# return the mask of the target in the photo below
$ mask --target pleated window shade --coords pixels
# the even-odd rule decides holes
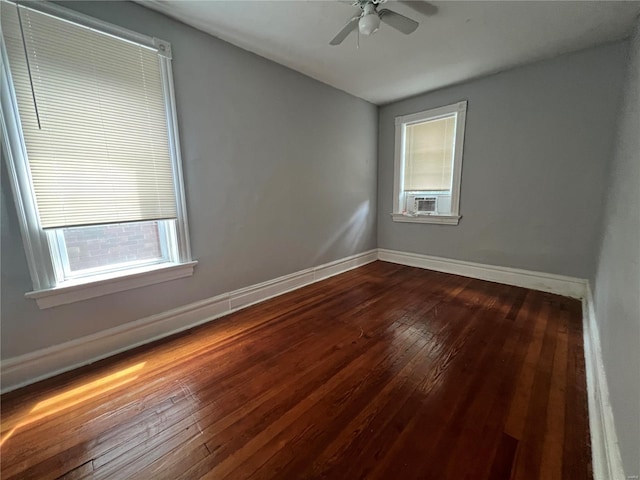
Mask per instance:
[[[160,62],[158,51],[36,11],[3,3],[1,20],[18,106],[41,226],[51,228],[176,218],[177,212]]]
[[[447,117],[416,124],[407,125],[405,130],[404,191],[451,191],[452,180],[454,144],[456,115]]]

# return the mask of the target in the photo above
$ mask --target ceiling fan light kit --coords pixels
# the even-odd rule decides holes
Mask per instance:
[[[378,31],[380,24],[380,18],[375,10],[375,6],[372,4],[366,4],[363,10],[363,14],[360,18],[358,23],[359,33],[363,35],[368,36]]]
[[[351,18],[338,34],[331,40],[330,45],[340,45],[344,40],[353,30],[358,29],[359,34],[366,36],[370,36],[378,31],[381,22],[385,23],[404,34],[408,35],[416,30],[420,26],[418,22],[396,12],[388,9],[383,9],[378,11],[378,6],[387,0],[355,0],[353,6],[358,8],[362,11],[357,15]],[[404,4],[420,13],[427,15],[434,15],[437,11],[437,7],[425,1],[416,1],[400,0],[396,3]]]

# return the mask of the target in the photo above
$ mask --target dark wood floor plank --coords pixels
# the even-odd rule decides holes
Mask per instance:
[[[493,404],[482,429],[479,434],[481,439],[474,448],[470,450],[471,454],[465,462],[456,462],[458,478],[486,478],[504,471],[499,465],[504,466],[505,458],[499,456],[505,454],[505,442],[512,438],[503,432],[504,426],[512,399],[515,393],[515,385],[525,357],[526,350],[520,346],[528,344],[533,334],[537,311],[532,307],[540,300],[537,292],[528,291],[521,289],[519,297],[513,305],[517,308],[512,308],[505,318],[514,322],[512,331],[506,351],[511,351],[510,358],[502,358],[496,369],[501,377],[501,381],[495,392]],[[508,444],[517,446],[518,441],[514,439],[514,443]],[[510,467],[506,479],[510,476]],[[514,449],[511,461],[515,454]]]
[[[327,447],[311,466],[311,476],[329,478],[337,475],[348,474],[347,470],[353,465],[360,465],[360,458],[379,458],[381,452],[385,452],[397,435],[398,425],[404,423],[397,418],[398,409],[405,409],[407,419],[413,419],[417,407],[411,402],[419,402],[423,392],[436,384],[437,380],[446,370],[446,366],[438,361],[451,361],[454,352],[459,352],[458,344],[466,339],[465,332],[471,331],[474,324],[467,309],[454,304],[448,305],[440,304],[439,313],[435,314],[435,307],[415,316],[417,325],[426,318],[433,326],[428,336],[430,343],[426,352],[428,356],[420,370],[414,374],[411,382],[395,393],[385,409],[381,411],[378,417],[373,419],[375,428],[364,427],[346,435]],[[372,466],[362,466],[363,473]],[[441,345],[448,345],[451,349],[443,349]]]
[[[488,477],[482,477],[490,480],[505,480],[510,478],[518,442],[516,439],[502,432],[496,451],[496,454],[491,464],[491,468]],[[474,478],[471,475],[466,478]],[[475,473],[480,473],[476,471]]]
[[[525,346],[526,350],[526,356],[521,370],[519,374],[515,392],[509,410],[505,426],[505,432],[519,441],[522,437],[525,423],[537,365],[539,359],[547,323],[547,318],[540,315],[541,302],[537,302],[527,308],[533,308],[532,319],[535,325],[531,341]],[[536,294],[535,299],[541,299],[540,295]]]
[[[416,382],[416,369],[422,371],[429,361],[429,356],[434,348],[433,334],[414,328],[420,325],[420,321],[428,311],[433,311],[439,302],[424,301],[422,311],[413,308],[400,322],[411,327],[405,333],[418,336],[420,340],[413,345],[418,348],[413,358],[396,373],[389,371],[388,378],[381,390],[376,389],[362,404],[356,405],[355,414],[345,408],[340,413],[344,419],[327,425],[322,418],[336,412],[323,412],[320,408],[320,420],[306,431],[306,435],[300,436],[297,445],[288,441],[281,454],[272,456],[251,478],[268,478],[274,474],[283,478],[293,477],[313,462],[313,458],[327,444],[345,446],[345,436],[352,440],[361,432],[373,431],[374,427],[370,423],[377,413],[383,412],[388,415],[393,407],[390,403],[399,401],[398,391],[411,391],[412,387],[407,382]],[[340,427],[351,419],[346,428]],[[328,456],[335,455],[335,451],[329,451]],[[306,424],[307,419],[299,423]],[[327,448],[323,453],[327,454]],[[283,436],[288,434],[284,431]]]
[[[451,353],[442,359],[442,366],[436,366],[435,370],[441,370],[446,374],[434,381],[429,381],[405,407],[404,418],[395,422],[401,430],[398,440],[371,473],[371,478],[387,478],[395,473],[403,478],[442,478],[441,470],[446,468],[447,459],[455,459],[447,454],[468,426],[463,422],[469,409],[478,401],[484,403],[486,398],[476,395],[478,389],[486,379],[485,374],[478,376],[477,372],[486,370],[496,352],[499,351],[508,333],[508,329],[489,321],[497,313],[490,308],[496,297],[507,292],[500,286],[479,283],[474,289],[479,294],[483,289],[490,288],[494,295],[486,295],[489,299],[483,309],[479,308],[467,319],[471,327],[460,337],[461,343],[451,343]],[[430,432],[422,442],[414,442],[421,432]],[[402,458],[411,457],[421,458],[421,462],[404,462]],[[472,425],[477,420],[471,419]]]
[[[496,336],[490,345],[490,352],[482,358],[484,364],[475,366],[486,373],[469,388],[470,402],[468,406],[463,406],[460,411],[454,413],[454,418],[447,430],[447,441],[441,441],[438,447],[440,453],[448,443],[450,450],[448,462],[441,462],[442,468],[429,469],[429,474],[436,478],[464,478],[466,474],[471,476],[485,469],[489,464],[482,465],[481,460],[487,461],[491,456],[481,457],[484,444],[497,443],[506,415],[506,402],[502,401],[511,396],[511,388],[515,381],[516,367],[519,363],[518,355],[523,333],[527,326],[523,325],[526,320],[525,316],[517,316],[512,320],[507,316],[514,311],[502,309],[498,315],[492,317],[491,326],[504,334]],[[512,295],[502,305],[517,305],[523,298],[517,290],[511,290]],[[460,433],[450,435],[451,431]]]
[[[362,399],[372,392],[379,384],[369,382],[369,374],[380,365],[394,366],[397,362],[407,350],[390,349],[388,344],[377,342],[375,346],[343,368],[325,382],[319,383],[313,391],[302,399],[298,399],[294,406],[275,419],[267,426],[261,424],[259,433],[249,436],[242,445],[234,445],[233,452],[227,457],[224,453],[219,456],[225,459],[203,478],[221,478],[238,475],[242,478],[254,472],[248,470],[258,466],[278,449],[278,434],[305,416],[311,417],[314,410],[326,408],[330,406],[336,409],[341,405]],[[236,428],[225,434],[226,439],[233,440],[237,439]],[[220,447],[218,439],[214,443],[206,445],[217,454]]]
[[[181,422],[171,425],[171,430],[166,429],[158,433],[151,431],[150,440],[156,443],[162,443],[166,434],[172,431],[179,430],[194,422],[196,417],[199,429],[206,429],[211,426],[219,427],[220,423],[229,422],[234,418],[233,411],[239,405],[245,406],[252,405],[251,401],[265,401],[261,396],[252,396],[250,390],[243,389],[230,391],[233,396],[232,401],[224,403],[224,398],[216,397],[215,401],[206,403],[203,407],[190,412],[190,416],[182,418]],[[119,457],[122,451],[127,451],[130,457],[137,452],[141,454],[147,449],[146,445],[139,446],[141,437],[133,437],[129,443],[120,447],[115,451],[111,451],[96,460],[96,464],[100,467]],[[312,366],[305,363],[297,363],[298,369],[304,373],[307,366]],[[279,389],[279,382],[272,382],[269,389]],[[345,359],[341,358],[336,365],[341,366]],[[303,380],[302,373],[297,380],[299,385]],[[317,364],[324,368],[327,363]],[[310,354],[309,350],[304,350],[305,354]],[[305,360],[314,357],[304,356]],[[287,381],[296,380],[295,379],[286,379]],[[354,337],[357,332],[353,332]]]
[[[386,335],[396,336],[401,335],[407,330],[410,325],[406,320],[407,316],[406,309],[411,303],[408,298],[402,298],[412,288],[410,279],[403,284],[403,291],[395,294],[393,300],[383,310],[370,312],[370,318],[365,318],[357,342]],[[257,417],[264,422],[274,415],[281,415],[284,410],[309,394],[309,390],[300,390],[300,386],[295,390],[289,390],[296,392],[298,398],[291,398],[291,394],[285,400],[285,404],[274,411],[274,406],[263,402],[258,410],[250,411],[246,409],[242,417]],[[333,373],[338,372],[345,362],[341,360],[333,365]],[[322,384],[330,377],[323,374],[324,375],[314,381]],[[209,446],[213,452],[219,454],[218,444]],[[424,294],[420,296],[428,301],[430,294]],[[206,470],[203,466],[199,465],[194,470]],[[376,328],[376,325],[385,327],[384,329]],[[393,308],[394,304],[402,308]],[[328,364],[325,358],[322,363]],[[454,283],[458,283],[458,279],[454,279]],[[359,323],[357,318],[353,320]],[[353,345],[357,341],[351,341]],[[184,478],[190,478],[189,474]],[[230,424],[227,422],[227,429]]]
[[[1,479],[85,478],[188,479],[360,478],[481,479],[590,479],[591,473],[580,301],[539,292],[382,262],[376,262],[275,298],[192,330],[2,396]]]
[[[405,347],[393,352],[387,351],[383,361],[377,364],[371,372],[366,372],[351,391],[347,390],[347,384],[343,383],[322,397],[307,414],[298,418],[291,424],[279,432],[266,446],[255,453],[245,462],[237,466],[228,477],[232,478],[238,475],[243,478],[269,476],[287,477],[284,470],[300,451],[313,450],[315,445],[322,443],[326,436],[331,434],[325,423],[342,424],[354,416],[375,398],[381,388],[396,377],[425,345],[424,339],[416,338],[414,343],[404,342]],[[354,384],[351,379],[348,384]],[[258,474],[259,469],[262,473]]]
[[[90,477],[93,471],[93,466],[91,461],[90,461],[68,472],[59,478],[59,480],[78,480]]]
[[[365,404],[344,428],[342,422],[331,426],[321,425],[322,433],[316,436],[315,440],[311,446],[307,437],[303,447],[296,451],[287,445],[287,455],[291,457],[281,469],[265,464],[253,478],[266,478],[276,470],[284,479],[310,466],[326,469],[341,457],[353,458],[354,452],[361,452],[364,446],[356,441],[361,441],[366,437],[371,437],[370,433],[378,431],[381,425],[373,422],[389,418],[395,407],[402,404],[402,393],[410,394],[422,378],[421,373],[429,363],[435,347],[433,332],[425,332],[414,328],[421,324],[420,320],[431,311],[432,312],[438,303],[424,302],[422,310],[413,310],[402,319],[403,323],[411,326],[411,330],[424,338],[425,342],[421,344],[420,350],[408,364],[395,376],[388,380],[385,386]],[[443,328],[453,322],[442,323]],[[278,457],[277,462],[283,462]],[[322,452],[319,456],[317,452]]]
[[[558,332],[561,328],[559,320],[553,311],[549,301],[544,301],[542,307],[541,316],[547,319],[547,326],[543,340],[539,359],[537,363],[523,432],[516,453],[512,475],[513,480],[537,478],[541,476],[541,463],[546,427],[546,419],[549,407],[549,397],[551,385],[552,372],[558,337]]]
[[[215,431],[219,431],[222,426],[231,422],[236,416],[224,409],[224,405],[219,402],[215,402],[215,404],[204,408],[198,411],[195,415],[199,417],[198,423],[201,428],[208,432],[211,430]],[[268,405],[271,410],[273,410],[273,404],[266,404],[263,397],[258,396],[252,398],[250,402],[248,397],[240,398],[235,398],[234,405],[250,406],[257,401],[261,401],[263,405]],[[334,363],[335,369],[342,368],[346,362],[344,356]],[[252,413],[248,418],[261,418],[263,421],[267,412],[263,412],[258,415]],[[301,353],[306,361],[309,357],[309,350],[305,348]],[[320,363],[316,362],[322,369],[332,365],[327,362]],[[302,384],[304,379],[302,377],[296,380],[298,390]],[[133,446],[128,445],[121,449],[130,451],[130,457],[132,452],[138,449],[129,450]],[[212,445],[210,450],[215,450],[218,458],[221,455],[216,446]],[[357,338],[357,332],[353,331],[353,338]],[[302,390],[302,397],[309,392]],[[157,438],[156,441],[161,442],[163,438]],[[359,351],[352,348],[351,353]],[[274,388],[278,386],[272,384],[270,388]],[[247,415],[241,415],[241,419],[247,417]],[[110,461],[113,454],[106,460]],[[365,339],[360,342],[364,345]],[[184,419],[187,424],[189,419]],[[309,387],[314,386],[310,382]],[[287,409],[281,408],[282,412]],[[303,365],[298,364],[299,368]],[[375,322],[371,322],[371,326]],[[225,416],[220,418],[223,414]]]
[[[556,336],[556,347],[551,374],[546,421],[545,435],[543,442],[540,475],[543,478],[551,480],[562,480],[562,460],[563,452],[566,397],[568,342],[568,312],[564,309],[557,314],[560,322]]]

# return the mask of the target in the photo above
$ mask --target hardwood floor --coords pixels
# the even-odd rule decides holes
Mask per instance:
[[[591,471],[580,302],[540,292],[380,262],[374,263],[276,298],[185,333],[3,396],[2,401],[2,478],[257,479],[589,479]]]

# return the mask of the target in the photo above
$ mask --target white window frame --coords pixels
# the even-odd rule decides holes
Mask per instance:
[[[453,104],[395,118],[395,144],[394,169],[393,211],[391,215],[394,222],[458,225],[460,218],[460,196],[463,152],[467,105],[467,101],[461,101]],[[405,204],[404,181],[404,168],[406,127],[410,125],[435,120],[452,115],[456,113],[452,177],[451,200],[451,211],[449,215],[435,214],[413,214],[403,213],[403,208]]]
[[[65,280],[60,262],[60,248],[56,232],[42,230],[37,212],[26,148],[4,40],[0,34],[1,65],[0,78],[0,126],[9,179],[13,190],[27,262],[34,290],[24,295],[36,300],[41,309],[193,275],[196,262],[191,259],[188,225],[171,61],[171,45],[167,42],[113,25],[48,2],[21,2],[21,6],[54,16],[135,43],[156,49],[159,55],[167,119],[169,146],[174,178],[174,190],[177,206],[177,220],[167,223],[173,231],[175,240],[169,247],[169,262],[144,264],[127,269],[117,268],[112,271],[102,271],[95,275]]]

